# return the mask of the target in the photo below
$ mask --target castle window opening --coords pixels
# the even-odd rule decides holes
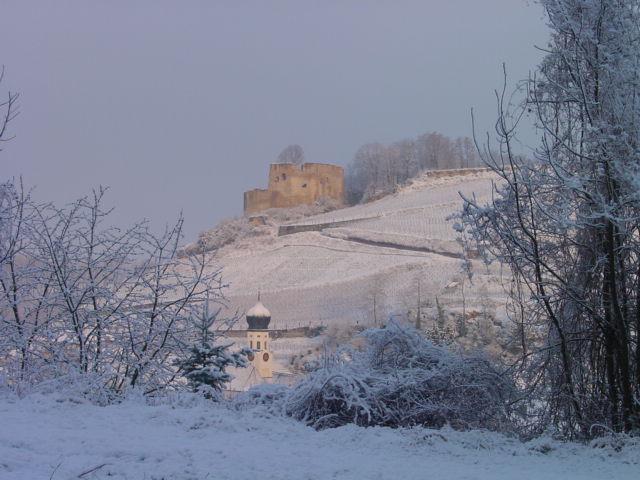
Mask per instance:
[[[257,341],[257,350],[260,350],[261,349],[261,345],[260,341]]]
[[[285,180],[286,180],[287,176],[286,177],[286,173],[283,173],[282,175],[282,179]]]
[[[250,340],[250,348],[253,349],[253,342],[254,341]]]
[[[303,183],[305,184],[302,184],[302,188],[306,188],[307,187],[307,183]]]

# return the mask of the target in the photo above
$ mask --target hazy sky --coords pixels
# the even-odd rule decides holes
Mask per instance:
[[[38,199],[66,202],[101,184],[112,187],[108,199],[116,208],[114,220],[122,224],[149,217],[157,227],[175,218],[181,209],[185,213],[187,240],[224,217],[242,214],[242,191],[266,186],[267,166],[288,143],[302,144],[308,161],[347,164],[359,146],[370,141],[388,142],[434,130],[450,136],[470,135],[470,107],[477,109],[482,129],[491,128],[495,110],[493,90],[501,84],[501,63],[505,61],[513,79],[525,77],[541,58],[533,46],[546,44],[547,32],[540,7],[525,0],[213,1],[54,1],[0,0],[0,62],[8,69],[0,93],[6,95],[7,88],[21,92],[20,113],[11,130],[18,136],[0,154],[1,179],[21,174],[28,185],[35,186]]]

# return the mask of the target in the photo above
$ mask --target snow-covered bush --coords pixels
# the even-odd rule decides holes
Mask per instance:
[[[210,252],[245,239],[255,237],[267,235],[271,232],[275,232],[277,225],[300,220],[307,217],[324,213],[337,209],[339,205],[334,199],[322,197],[310,205],[303,205],[287,208],[274,208],[266,210],[259,214],[265,218],[266,224],[262,225],[253,224],[248,217],[238,217],[223,220],[213,228],[199,233],[197,241],[187,245],[180,253],[183,256],[195,255],[205,252]]]
[[[252,225],[246,217],[240,217],[222,220],[217,226],[209,230],[204,231],[199,234],[196,242],[188,245],[184,248],[183,253],[187,255],[194,255],[200,253],[212,251],[242,239],[261,234],[260,228]]]
[[[271,220],[278,224],[297,221],[310,216],[317,215],[335,210],[341,206],[334,200],[327,197],[321,197],[311,205],[300,205],[288,208],[275,208],[266,210],[263,214],[267,216],[269,220]]]
[[[457,429],[482,428],[505,431],[510,430],[512,423],[511,401],[516,397],[516,389],[510,378],[502,373],[488,360],[480,356],[458,354],[444,347],[434,345],[415,331],[392,325],[382,329],[373,329],[363,332],[364,346],[360,349],[341,350],[325,367],[314,372],[292,389],[286,400],[285,410],[287,414],[319,429],[352,423],[363,426],[379,425],[396,427],[420,425],[432,427],[441,427],[448,424]]]
[[[257,409],[261,410],[263,414],[267,414],[275,416],[282,415],[290,390],[286,385],[280,384],[265,384],[256,385],[247,391],[240,393],[233,401],[232,406],[238,410]]]
[[[31,395],[40,395],[55,398],[57,402],[67,402],[76,404],[91,404],[103,406],[116,403],[124,397],[118,394],[108,386],[109,378],[105,375],[92,372],[86,373],[71,371],[64,375],[59,375],[32,385],[24,383],[17,388],[10,389],[21,398]],[[136,394],[130,390],[129,394]]]

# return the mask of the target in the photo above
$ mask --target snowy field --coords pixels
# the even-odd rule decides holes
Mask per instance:
[[[20,400],[0,396],[0,480],[78,479],[164,480],[246,479],[357,479],[528,480],[539,479],[620,480],[640,478],[640,442],[629,442],[619,448],[611,441],[589,445],[565,444],[551,440],[538,440],[524,444],[497,434],[482,432],[457,432],[449,430],[366,428],[350,426],[317,432],[293,420],[266,415],[257,410],[239,412],[188,397],[165,405],[147,406],[140,400],[131,400],[119,405],[101,407],[43,396],[34,396]]]

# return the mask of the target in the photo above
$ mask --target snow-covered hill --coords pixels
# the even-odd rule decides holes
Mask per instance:
[[[454,230],[447,217],[461,208],[460,193],[488,198],[494,176],[486,171],[472,174],[438,178],[424,176],[399,192],[376,201],[307,218],[299,224],[316,226],[353,220],[353,225],[341,223],[340,228],[327,228],[277,237],[275,233],[247,238],[221,249],[214,261],[223,268],[224,281],[230,284],[227,294],[231,310],[246,311],[255,301],[258,290],[273,315],[273,328],[284,328],[302,325],[348,325],[381,323],[391,318],[402,319],[417,306],[419,289],[421,300],[435,308],[435,297],[448,308],[462,310],[462,288],[468,310],[490,307],[499,309],[503,296],[498,267],[489,272],[478,264],[473,284],[463,279]]]
[[[20,400],[7,396],[0,396],[0,480],[72,479],[165,480],[321,479],[441,479],[512,480],[563,479],[568,480],[637,479],[640,471],[640,444],[629,440],[599,440],[590,445],[563,443],[545,438],[526,443],[488,432],[458,432],[450,430],[370,428],[347,426],[318,432],[291,419],[267,415],[261,410],[238,411],[192,397],[155,406],[145,405],[143,400],[129,400],[120,404],[103,407],[45,396],[33,396]]]

